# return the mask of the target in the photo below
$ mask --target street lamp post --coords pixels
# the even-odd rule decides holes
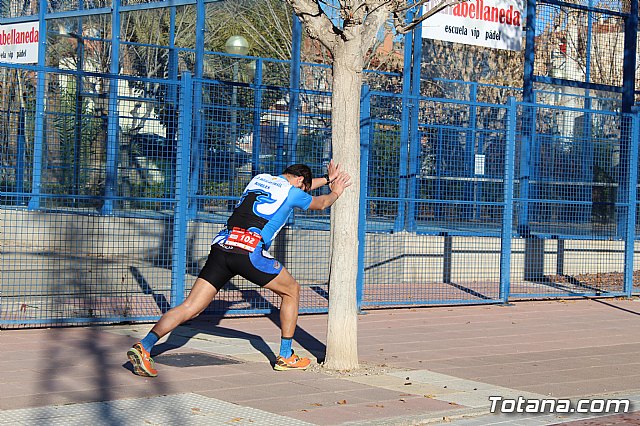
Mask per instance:
[[[229,167],[230,173],[230,177],[234,176],[235,172],[235,163],[237,132],[237,88],[236,84],[238,80],[239,70],[239,66],[237,58],[233,61],[233,80],[230,117],[231,127],[230,132],[231,142],[230,163]],[[225,47],[226,52],[233,55],[246,55],[249,50],[249,43],[243,36],[237,35],[233,35],[226,40]],[[230,194],[233,190],[232,185],[229,186]]]
[[[237,137],[237,87],[235,84],[238,80],[239,68],[238,60],[236,58],[233,63],[233,77],[234,83],[232,88],[231,109],[231,139],[234,145],[234,153],[235,151],[235,145]],[[243,36],[235,35],[228,38],[225,44],[225,49],[227,53],[235,55],[246,55],[249,50],[249,43]]]

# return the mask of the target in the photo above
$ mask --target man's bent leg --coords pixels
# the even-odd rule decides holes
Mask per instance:
[[[277,277],[263,287],[268,289],[279,295],[282,299],[280,310],[280,319],[282,336],[286,338],[293,337],[297,323],[299,307],[300,293],[300,286],[290,273],[284,267],[280,272]]]
[[[311,364],[309,358],[301,358],[296,355],[290,350],[291,342],[296,328],[298,316],[300,295],[300,286],[287,270],[284,267],[280,272],[277,277],[263,287],[275,292],[282,298],[280,310],[281,335],[282,339],[281,344],[281,352],[275,362],[274,369],[282,371],[286,370],[305,369]],[[283,355],[283,349],[287,349],[289,355]]]

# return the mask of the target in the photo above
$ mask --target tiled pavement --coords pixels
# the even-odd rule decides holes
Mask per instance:
[[[489,414],[490,396],[508,398],[630,398],[634,409],[640,410],[640,300],[585,300],[518,302],[510,306],[469,306],[419,308],[371,311],[359,317],[359,354],[363,368],[358,372],[330,374],[317,367],[305,372],[275,372],[270,368],[280,339],[276,319],[264,317],[199,319],[179,328],[154,351],[160,373],[157,378],[143,378],[133,375],[125,353],[129,346],[150,329],[149,324],[46,329],[0,330],[0,425],[130,425],[215,425],[219,424],[256,425],[395,425],[445,423],[459,425],[535,425],[567,423],[573,425],[640,424],[640,413],[596,416],[592,414]],[[296,352],[322,360],[327,327],[325,315],[301,315],[295,343]]]

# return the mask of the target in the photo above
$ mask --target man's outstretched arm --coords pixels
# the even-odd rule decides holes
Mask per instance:
[[[323,210],[329,207],[336,202],[338,198],[342,195],[343,191],[352,184],[350,175],[346,172],[342,171],[334,170],[335,176],[330,184],[331,192],[328,194],[318,196],[314,196],[308,210]],[[320,179],[327,180],[322,178]]]

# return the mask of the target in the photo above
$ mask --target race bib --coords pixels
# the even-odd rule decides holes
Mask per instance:
[[[231,232],[225,244],[231,246],[239,248],[251,252],[255,250],[258,244],[261,240],[261,235],[257,233],[240,228],[234,227]]]

